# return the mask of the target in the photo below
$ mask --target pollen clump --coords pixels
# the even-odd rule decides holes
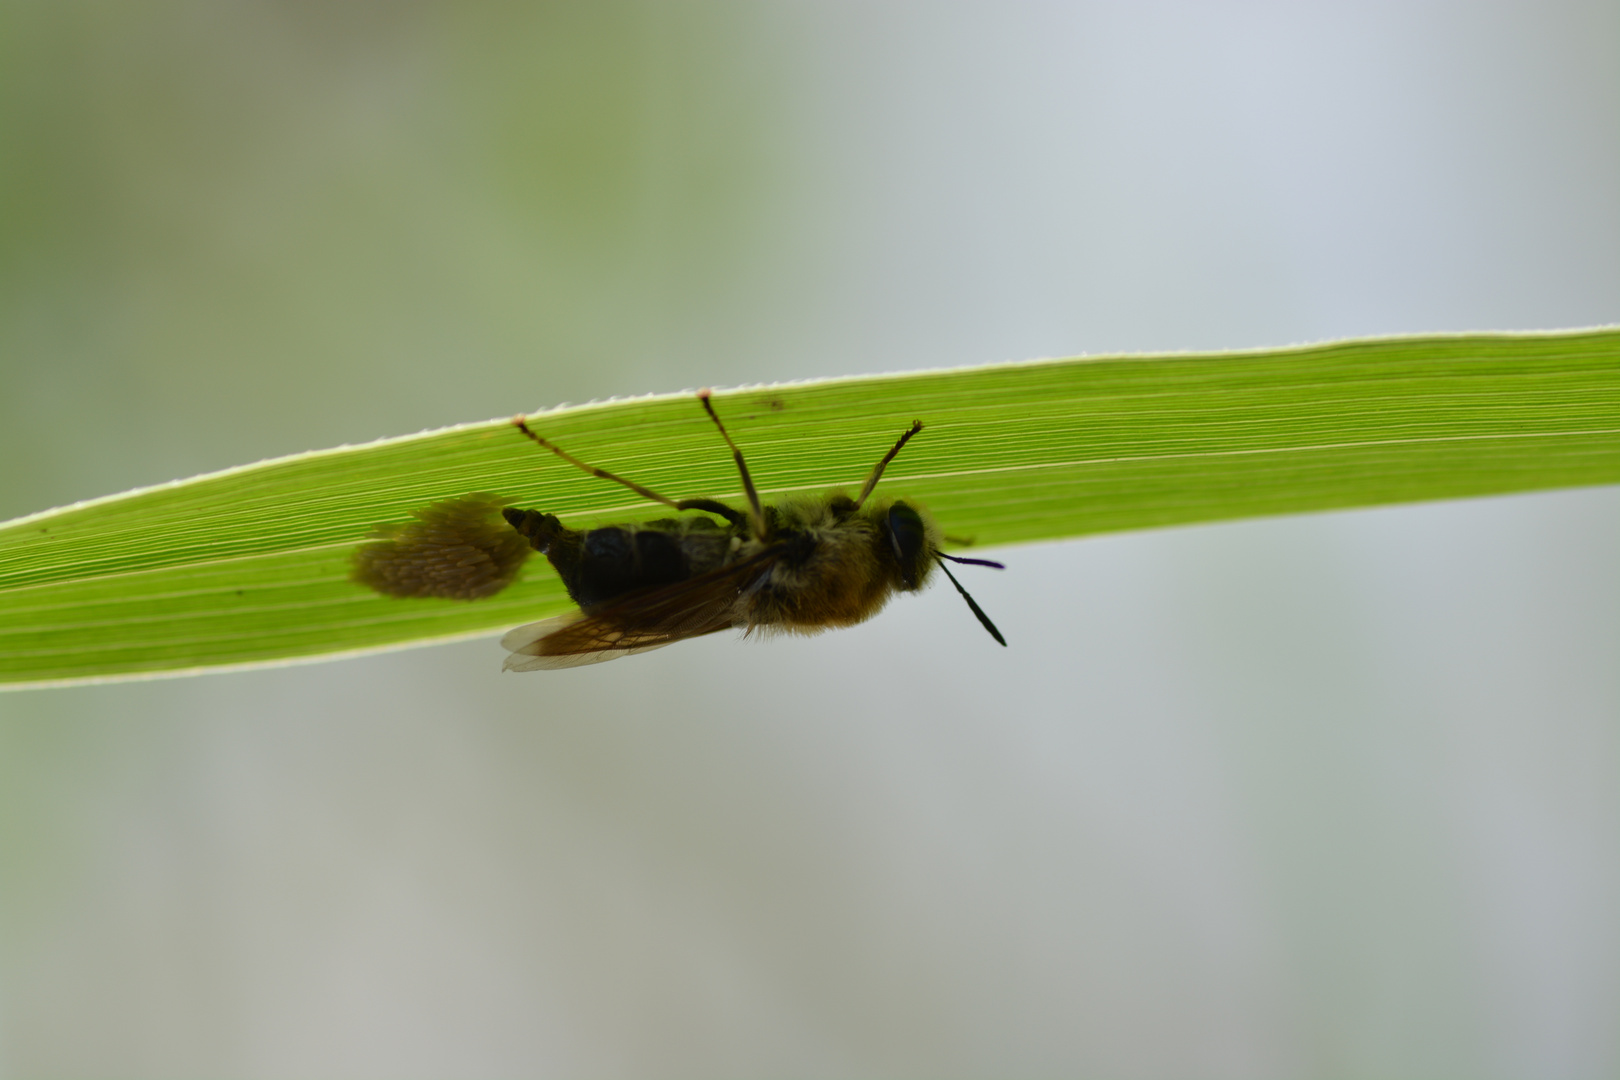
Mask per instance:
[[[377,526],[372,534],[378,539],[355,550],[351,580],[385,595],[473,600],[493,596],[513,582],[532,550],[527,541],[503,520],[500,511],[509,501],[496,495],[480,492],[428,504],[410,512],[415,521]]]

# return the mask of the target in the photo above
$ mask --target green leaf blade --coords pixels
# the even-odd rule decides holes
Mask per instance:
[[[947,534],[988,546],[1235,518],[1620,482],[1620,330],[1419,337],[1231,354],[1093,358],[822,382],[717,393],[716,406],[746,454],[763,497],[855,487],[912,418],[928,425],[891,467],[880,490],[928,505]],[[576,527],[666,516],[670,512],[539,452],[502,420],[262,463],[24,518],[0,527],[0,684],[27,685],[193,671],[339,655],[486,633],[568,609],[567,596],[542,558],[531,559],[518,583],[496,597],[474,602],[385,598],[348,581],[350,555],[376,524],[402,521],[427,502],[485,490],[557,514]],[[540,416],[537,429],[576,456],[673,496],[739,499],[739,485],[728,455],[690,394],[563,409]]]

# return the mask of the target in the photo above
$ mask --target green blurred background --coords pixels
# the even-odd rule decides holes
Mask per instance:
[[[948,589],[901,602],[873,624],[811,641],[701,641],[579,672],[502,677],[494,641],[274,671],[0,696],[0,1074],[18,1076],[615,1076],[1612,1077],[1620,1059],[1620,492],[1614,488],[1145,533],[1004,551],[1010,570],[968,583],[1013,645],[995,649]],[[280,454],[610,395],[1089,352],[1254,347],[1358,334],[1582,326],[1620,319],[1620,9],[1610,2],[895,4],[8,3],[0,20],[0,518]]]

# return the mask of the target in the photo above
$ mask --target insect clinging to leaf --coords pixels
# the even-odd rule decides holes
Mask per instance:
[[[886,468],[924,425],[916,420],[877,463],[855,498],[839,492],[762,504],[742,453],[716,414],[707,390],[698,399],[733,454],[748,506],[743,511],[709,498],[675,500],[576,458],[533,431],[520,416],[512,424],[536,444],[584,471],[687,514],[683,517],[575,531],[547,512],[504,507],[504,519],[553,565],[580,611],[519,627],[503,636],[507,670],[527,671],[597,663],[731,628],[808,634],[856,624],[876,614],[894,593],[919,591],[937,567],[944,572],[992,638],[1004,646],[1004,637],[947,568],[946,561],[1002,568],[999,563],[944,554],[940,529],[922,509],[904,501],[871,498]]]

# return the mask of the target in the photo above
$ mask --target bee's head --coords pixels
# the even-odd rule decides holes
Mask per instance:
[[[888,508],[886,518],[889,540],[902,577],[902,589],[908,591],[917,590],[935,561],[966,602],[977,619],[998,643],[1005,646],[1006,641],[994,624],[950,572],[945,560],[1002,569],[1002,564],[990,560],[952,556],[941,552],[929,535],[929,527],[918,510],[902,501],[897,501]]]
[[[903,589],[909,591],[917,589],[930,570],[933,547],[929,539],[927,526],[918,510],[903,501],[895,501],[888,509],[886,519],[889,541],[901,575]]]

